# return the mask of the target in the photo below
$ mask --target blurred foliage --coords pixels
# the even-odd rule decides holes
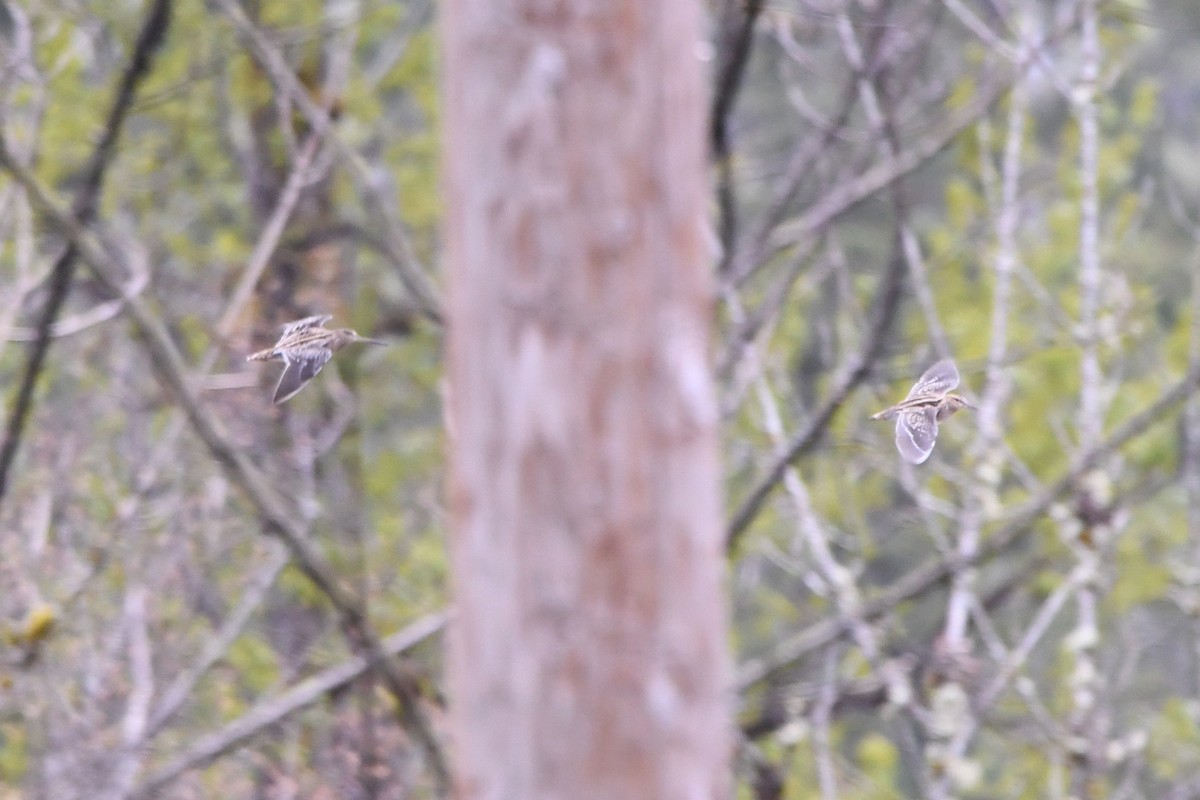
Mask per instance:
[[[145,587],[156,599],[150,620],[152,670],[160,686],[191,666],[267,563],[260,527],[151,375],[136,341],[119,317],[55,342],[16,482],[0,510],[5,554],[0,705],[0,783],[18,785],[44,773],[44,759],[60,757],[61,774],[51,796],[92,796],[97,757],[117,742],[123,704],[110,702],[131,692],[122,597],[128,587]],[[263,387],[218,388],[222,376],[249,376],[250,318],[229,342],[212,331],[263,227],[251,204],[270,171],[286,168],[307,128],[215,5],[177,2],[167,46],[157,57],[123,137],[103,195],[101,218],[116,248],[134,248],[153,279],[145,294],[168,322],[183,356],[197,365],[215,348],[214,384],[204,396],[234,438],[284,487],[292,486],[319,543],[349,583],[378,589],[370,602],[372,618],[385,635],[446,604],[446,564],[437,505],[440,489],[439,334],[421,327],[386,351],[364,354],[343,377],[362,393],[359,478],[353,478],[351,452],[322,453],[306,478],[290,444],[276,451],[258,449],[257,425],[302,442],[335,431],[334,397],[318,387],[274,417],[249,418],[242,409],[263,406]],[[435,45],[428,4],[367,2],[335,21],[333,3],[255,3],[256,19],[309,89],[319,97],[330,58],[349,59],[336,134],[392,181],[382,195],[404,222],[422,260],[436,258],[437,188]],[[3,133],[30,161],[38,177],[66,199],[91,152],[143,14],[140,4],[34,4],[21,8],[30,45],[31,69],[6,76]],[[241,632],[204,677],[154,745],[165,755],[239,716],[309,672],[339,663],[348,656],[322,594],[292,567],[282,571]],[[354,235],[338,240],[339,256],[351,265],[358,319],[338,320],[364,331],[403,314],[403,289],[391,264]],[[0,176],[6,219],[0,240],[0,282],[29,293],[61,243],[38,224],[30,261],[22,240],[25,211],[11,216],[11,185]],[[263,775],[290,761],[290,778],[311,791],[352,781],[354,762],[332,756],[361,746],[355,736],[321,736],[330,758],[301,759],[262,736]],[[355,185],[328,154],[321,157],[338,203],[328,226],[375,233]],[[244,765],[222,760],[192,775],[196,786],[242,785]],[[71,319],[104,299],[82,271],[63,317]],[[336,701],[314,723],[332,731],[362,711]],[[0,360],[0,380],[13,387],[23,350],[6,342]],[[267,152],[254,150],[253,129],[261,109],[269,109]],[[12,320],[30,326],[41,299],[34,292]],[[427,792],[427,778],[399,768],[413,797]],[[408,751],[389,737],[374,740],[399,765]],[[360,514],[369,533],[351,545],[350,511]],[[40,643],[36,670],[20,655]],[[291,228],[284,243],[322,230]],[[421,657],[426,669],[440,668],[435,650]],[[361,505],[346,481],[361,481]],[[380,720],[392,718],[386,703],[378,705]]]
[[[309,126],[214,4],[176,3],[173,28],[122,139],[99,214],[107,240],[150,278],[144,292],[192,366],[214,358],[210,377],[196,376],[206,405],[305,519],[314,541],[386,635],[449,602],[442,491],[441,331],[416,319],[361,183],[330,153],[299,208],[264,284],[303,271],[306,238],[332,243],[350,326],[392,339],[392,347],[358,354],[275,413],[243,358],[273,310],[266,291],[226,340],[213,331],[263,229],[264,218]],[[1078,31],[1070,29],[1027,74],[1028,112],[1020,130],[1019,219],[1006,344],[1002,455],[980,452],[970,411],[945,424],[934,458],[918,469],[897,465],[890,426],[865,419],[898,397],[936,356],[931,311],[957,359],[969,399],[984,391],[996,281],[998,207],[1011,93],[902,180],[904,213],[920,244],[932,308],[922,308],[911,275],[879,360],[796,468],[811,519],[851,583],[846,596],[818,567],[795,496],[776,490],[731,557],[732,643],[742,663],[878,597],[921,563],[954,549],[966,509],[982,509],[985,539],[1079,455],[1081,138],[1073,100],[1055,85],[1078,77]],[[941,760],[932,707],[947,679],[936,649],[948,595],[940,584],[868,624],[879,652],[842,640],[833,671],[839,687],[868,687],[833,708],[827,731],[813,712],[826,676],[826,650],[792,663],[738,697],[739,723],[782,715],[752,744],[759,766],[778,772],[785,797],[818,796],[823,735],[840,799],[916,796],[943,770],[963,797],[1047,797],[1071,783],[1082,663],[1102,671],[1095,701],[1110,760],[1093,776],[1103,795],[1130,773],[1142,796],[1163,796],[1194,779],[1198,766],[1200,554],[1195,503],[1179,480],[1191,431],[1172,415],[1101,464],[1112,490],[1101,522],[1084,526],[1077,489],[1034,522],[1030,536],[981,566],[976,579],[987,624],[973,627],[976,692],[1075,568],[1094,558],[1099,629],[1093,643],[1079,633],[1078,596],[1051,623],[1007,688],[963,758]],[[15,479],[1,509],[0,784],[60,798],[91,796],[102,759],[121,750],[129,700],[137,688],[127,592],[144,587],[155,705],[165,684],[194,665],[268,562],[261,523],[192,434],[119,315],[55,340]],[[1175,207],[1200,218],[1194,43],[1200,9],[1162,3],[1101,3],[1099,364],[1105,380],[1105,432],[1142,411],[1183,375],[1193,353],[1195,239]],[[357,157],[435,281],[439,248],[437,41],[425,3],[357,2],[348,23],[335,2],[246,3],[312,97],[337,106],[336,134]],[[797,258],[804,258],[780,308],[721,387],[728,507],[750,492],[779,446],[764,421],[764,402],[776,403],[786,438],[802,428],[862,345],[900,212],[890,186],[862,198],[803,243],[770,247],[737,298],[749,313],[768,303]],[[754,28],[752,55],[733,119],[736,204],[746,238],[773,201],[797,143],[814,143],[817,156],[781,206],[785,222],[829,200],[841,180],[885,161],[887,149],[859,99],[835,125],[860,76],[847,65],[836,14],[788,1],[771,6]],[[3,76],[2,132],[45,184],[69,199],[92,149],[140,22],[141,4],[0,2],[3,48],[28,32],[26,60]],[[325,598],[295,567],[284,568],[177,713],[145,748],[146,772],[303,679],[349,657]],[[401,797],[432,793],[387,703],[362,704],[345,688],[241,745],[250,755],[220,758],[181,778],[163,797],[211,796],[287,783],[305,796],[346,796],[369,757],[383,759]],[[876,60],[871,74],[901,150],[915,146],[1012,68],[949,14],[916,4],[848,4],[845,21]],[[0,327],[34,325],[47,269],[61,246],[0,177],[0,285]],[[438,647],[418,647],[408,666],[433,705],[442,693]],[[108,298],[81,271],[64,316],[73,322]],[[0,344],[0,386],[14,386],[25,356],[16,334]],[[995,20],[992,3],[965,3],[1004,37],[1022,20]],[[725,353],[736,315],[721,305],[715,350]],[[333,97],[324,71],[341,57],[350,67]],[[1015,3],[1033,27],[1050,25],[1042,4]],[[741,765],[737,796],[756,799],[751,768]]]
[[[874,715],[841,715],[830,729],[842,741],[833,760],[840,797],[905,796],[944,768],[965,797],[1044,797],[1073,780],[1069,733],[1076,717],[1081,663],[1100,669],[1098,706],[1113,760],[1099,771],[1095,786],[1112,786],[1134,758],[1153,758],[1137,744],[1180,693],[1196,698],[1194,622],[1176,607],[1182,577],[1195,581],[1198,551],[1179,471],[1182,463],[1181,420],[1172,415],[1129,443],[1102,470],[1120,483],[1098,529],[1076,522],[1081,497],[1068,495],[1019,548],[986,565],[979,577],[981,591],[1007,572],[1028,575],[998,597],[988,621],[1009,648],[1026,632],[1030,619],[1078,562],[1098,557],[1099,629],[1095,643],[1080,635],[1075,601],[1066,604],[1019,672],[1063,728],[1055,733],[1009,688],[965,761],[942,764],[929,756],[937,736],[908,745],[887,715],[908,713],[885,702]],[[1102,6],[1099,176],[1101,279],[1096,322],[1107,431],[1142,411],[1185,374],[1191,353],[1193,234],[1170,207],[1177,197],[1193,209],[1195,192],[1184,193],[1160,152],[1196,124],[1176,101],[1199,77],[1171,60],[1169,45],[1200,25],[1195,12],[1172,34],[1149,22],[1161,5],[1139,17],[1126,6]],[[988,501],[985,531],[1061,475],[1079,452],[1081,156],[1075,105],[1055,87],[1075,80],[1079,42],[1073,34],[1027,81],[1028,113],[1022,123],[1016,270],[1011,282],[1004,371],[1011,388],[1001,412],[1005,448],[996,501]],[[867,598],[956,540],[966,507],[981,502],[979,480],[996,466],[974,449],[973,418],[960,415],[945,425],[933,460],[912,473],[895,467],[891,428],[862,420],[904,392],[918,373],[936,358],[929,318],[909,283],[902,315],[870,386],[851,399],[816,450],[797,463],[814,519]],[[931,298],[970,399],[984,392],[998,251],[998,203],[1012,98],[1006,93],[986,117],[905,181],[908,215],[919,235]],[[801,280],[756,356],[792,432],[829,390],[827,380],[858,348],[888,249],[894,217],[883,195],[850,210],[825,232],[810,270],[830,269],[824,283]],[[791,150],[775,134],[788,126],[800,141],[818,116],[832,126],[839,106],[813,82],[840,87],[839,58],[809,44],[834,41],[835,24],[792,9],[777,11],[758,36],[738,114],[743,172],[735,183],[747,216],[773,187],[755,176],[781,174]],[[804,513],[781,487],[739,547],[735,576],[736,640],[743,656],[768,654],[791,633],[839,613],[806,542]],[[968,108],[995,75],[996,53],[973,40],[957,48],[945,37],[964,33],[954,19],[931,34],[919,75],[937,74],[929,62],[958,60],[961,70],[921,119],[911,92],[895,95],[903,147],[919,140],[947,112]],[[775,450],[763,436],[763,415],[752,387],[729,418],[724,440],[735,467],[728,490],[736,505]],[[943,595],[903,606],[875,626],[889,656],[933,660],[947,602]],[[819,651],[772,678],[773,691],[746,694],[744,714],[821,685]],[[815,168],[788,209],[799,216],[839,174],[832,157]],[[866,161],[867,120],[855,117],[832,150]],[[856,646],[840,657],[846,678],[877,673]],[[899,50],[919,37],[914,10],[888,42]],[[986,681],[999,666],[981,634],[974,646]],[[791,796],[816,796],[812,774],[797,770]],[[865,12],[848,14],[861,41],[872,31]],[[898,59],[879,68],[881,89],[905,64]],[[791,380],[823,348],[815,378]],[[858,321],[838,337],[830,336],[829,317]],[[789,35],[811,61],[792,61],[786,43]],[[768,77],[790,72],[804,76],[784,88]],[[764,276],[743,294],[752,308]],[[786,252],[759,273],[777,275]],[[795,769],[781,754],[770,755],[779,769]],[[1145,769],[1141,786],[1154,786],[1153,769]],[[1051,566],[1028,569],[1032,555]],[[1144,669],[1153,652],[1160,669]],[[1078,539],[1102,536],[1099,546]]]

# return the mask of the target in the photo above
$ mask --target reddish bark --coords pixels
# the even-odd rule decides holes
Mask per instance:
[[[450,687],[458,794],[472,798],[718,798],[728,792],[730,723],[715,404],[707,351],[711,305],[710,262],[702,231],[707,194],[699,3],[694,0],[589,0],[585,2],[450,0],[442,5],[447,268],[449,272],[450,496],[456,618],[450,640]]]

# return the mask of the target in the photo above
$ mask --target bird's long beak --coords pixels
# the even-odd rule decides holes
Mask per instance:
[[[356,335],[354,341],[364,343],[383,346],[387,346],[389,344],[383,341]]]

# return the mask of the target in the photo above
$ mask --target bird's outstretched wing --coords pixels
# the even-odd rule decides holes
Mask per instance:
[[[936,408],[927,408],[909,409],[901,412],[897,419],[895,441],[901,456],[911,464],[920,464],[927,460],[935,446],[938,432],[938,425],[936,417]]]
[[[314,315],[286,324],[282,330],[281,338],[286,337],[291,334],[311,328],[322,326],[333,318],[333,315]]]
[[[929,396],[938,397],[943,395],[957,387],[960,381],[959,373],[953,359],[942,359],[927,369],[916,382],[905,399],[909,400],[914,398]]]
[[[280,404],[291,398],[319,373],[332,356],[332,352],[326,348],[306,348],[302,350],[289,352],[284,355],[285,366],[273,397],[274,404]]]

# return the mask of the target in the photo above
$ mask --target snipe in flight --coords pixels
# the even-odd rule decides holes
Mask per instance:
[[[317,375],[333,354],[348,344],[354,342],[382,345],[387,343],[357,335],[356,331],[346,328],[329,330],[323,326],[332,319],[332,315],[316,315],[290,323],[284,327],[280,338],[273,347],[248,355],[247,361],[283,360],[285,367],[272,399],[275,404],[283,403],[295,395]]]
[[[872,415],[871,419],[897,419],[895,439],[896,445],[902,457],[911,464],[920,464],[927,460],[934,448],[938,432],[938,423],[946,419],[964,407],[973,407],[964,398],[951,392],[959,385],[960,376],[952,359],[943,359],[926,370],[921,376],[903,401],[889,408]]]

